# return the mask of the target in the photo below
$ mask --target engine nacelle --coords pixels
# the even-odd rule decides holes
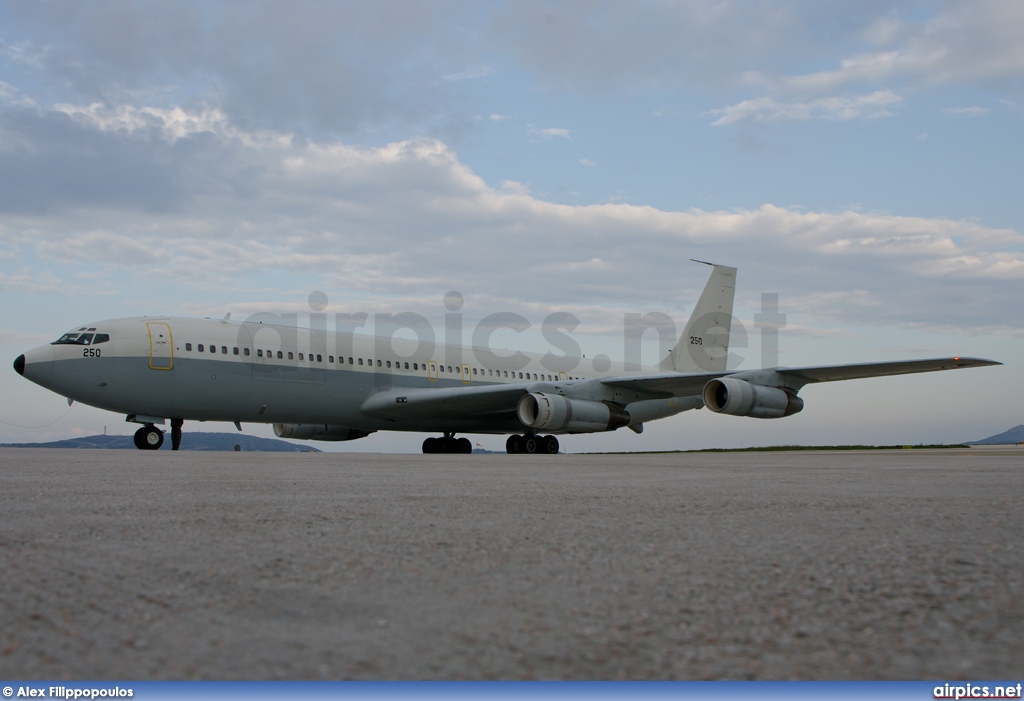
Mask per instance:
[[[273,425],[275,435],[282,438],[302,440],[337,441],[355,440],[367,436],[374,431],[357,430],[346,427],[320,424],[288,424],[276,423]]]
[[[743,380],[727,377],[709,381],[705,386],[703,392],[703,402],[712,412],[730,415],[760,418],[780,418],[800,412],[804,404],[802,399],[784,389],[753,384]]]
[[[517,415],[521,423],[526,427],[548,432],[573,433],[584,433],[610,431],[629,424],[630,418],[626,411],[614,403],[589,400],[569,399],[561,395],[538,392],[525,394],[520,400],[517,407]]]

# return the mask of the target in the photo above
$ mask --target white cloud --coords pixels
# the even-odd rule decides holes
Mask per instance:
[[[978,106],[969,106],[965,107],[947,108],[942,110],[943,115],[952,118],[959,118],[961,117],[974,118],[982,116],[990,112],[989,108],[985,108]]]
[[[506,193],[520,195],[529,195],[529,187],[522,183],[510,180],[502,180],[501,187],[502,191]]]
[[[200,150],[178,148],[194,137],[144,141],[174,181],[201,178],[202,186],[179,191],[174,206],[138,212],[114,201],[99,209],[94,201],[53,202],[53,214],[2,214],[0,236],[12,244],[0,288],[36,293],[50,292],[85,270],[128,280],[141,297],[157,294],[153,287],[171,282],[222,295],[237,288],[326,289],[332,297],[370,293],[380,297],[429,296],[454,288],[559,308],[605,298],[635,309],[663,308],[667,299],[689,300],[677,281],[682,271],[689,288],[701,285],[686,259],[696,257],[738,265],[748,289],[776,289],[795,297],[868,289],[880,299],[914,296],[902,306],[885,308],[877,323],[946,323],[952,317],[967,325],[999,325],[1014,317],[1024,280],[1024,236],[1011,229],[996,229],[971,222],[846,211],[819,212],[769,205],[737,211],[672,211],[625,203],[567,206],[532,195],[526,184],[507,179],[494,189],[465,165],[444,142],[428,139],[397,141],[377,147],[359,147],[335,141],[298,141],[284,134],[253,135],[229,123],[219,122]],[[136,141],[139,131],[111,127],[116,121],[98,119],[87,123],[118,141]],[[832,310],[837,319],[870,319],[865,306],[852,297]],[[934,300],[956,290],[959,296],[938,308]],[[176,123],[202,124],[186,115]],[[51,168],[67,170],[67,163],[54,162]],[[36,261],[24,250],[30,240]],[[976,313],[983,298],[986,312]]]
[[[571,141],[571,134],[568,129],[560,128],[538,128],[532,125],[528,125],[527,131],[530,136],[539,137],[544,139],[561,138]]]
[[[12,85],[4,81],[0,80],[0,104],[5,104],[16,107],[26,107],[31,108],[36,106],[35,101],[28,96],[23,94]]]
[[[186,137],[209,133],[223,139],[240,139],[249,147],[269,140],[284,144],[291,140],[291,134],[273,134],[267,131],[245,131],[235,128],[220,109],[204,109],[189,111],[179,106],[169,109],[120,105],[112,107],[99,103],[94,103],[87,105],[57,104],[54,109],[80,122],[105,132],[125,131],[130,134],[139,130],[154,129],[161,133],[164,138],[172,142]]]
[[[818,118],[840,121],[859,119],[876,119],[894,115],[893,109],[902,102],[902,98],[891,91],[878,91],[869,95],[830,97],[824,97],[804,102],[781,102],[769,97],[746,100],[730,107],[710,111],[710,115],[720,115],[711,126],[721,126],[746,122],[761,122],[787,120],[802,121]]]
[[[1024,50],[1018,38],[1024,30],[1024,5],[996,0],[981,0],[967,5],[946,5],[925,21],[898,21],[889,17],[880,19],[863,32],[863,37],[875,45],[896,44],[893,48],[858,53],[839,60],[836,69],[791,75],[774,74],[760,70],[743,72],[742,81],[765,94],[713,112],[722,116],[715,125],[736,123],[748,119],[770,120],[785,119],[803,120],[812,118],[843,119],[891,115],[889,108],[899,101],[896,90],[903,92],[908,85],[920,89],[941,85],[980,84],[1003,91],[1015,89],[1024,70]],[[978,116],[987,112],[983,107],[944,109],[946,116]],[[857,97],[849,96],[872,88],[873,92]]]
[[[492,66],[481,65],[462,71],[445,75],[443,80],[452,81],[458,81],[478,79],[489,76],[492,71]]]
[[[593,167],[598,164],[594,161],[586,158],[582,158],[578,160],[580,164],[586,167]]]

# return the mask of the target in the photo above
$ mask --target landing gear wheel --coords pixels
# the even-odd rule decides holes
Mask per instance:
[[[440,439],[433,437],[429,437],[423,442],[422,451],[425,454],[432,454],[441,452],[438,445]]]
[[[464,454],[472,454],[472,444],[467,438],[463,437],[454,441],[455,445],[455,450],[453,452]]]
[[[541,442],[540,451],[547,454],[557,454],[559,451],[559,443],[557,438],[551,434],[540,439]]]
[[[522,452],[521,447],[522,436],[515,434],[509,436],[506,442],[506,452],[509,454],[517,454]]]
[[[522,437],[521,444],[521,452],[529,454],[534,454],[539,452],[540,447],[538,438],[536,436],[528,435]]]
[[[136,447],[141,450],[156,450],[160,448],[164,439],[163,432],[152,425],[146,425],[139,429],[134,435],[134,442]]]

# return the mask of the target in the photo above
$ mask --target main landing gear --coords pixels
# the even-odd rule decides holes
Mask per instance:
[[[422,449],[423,454],[436,454],[440,453],[451,454],[470,454],[472,451],[472,443],[466,438],[454,438],[454,433],[450,432],[446,432],[442,438],[430,437],[423,442]]]
[[[141,450],[156,450],[160,448],[164,441],[164,432],[157,428],[152,424],[146,424],[134,433],[134,443],[137,448]],[[183,419],[171,419],[171,428],[172,450],[179,450],[181,442]]]
[[[553,435],[541,436],[526,434],[528,435],[512,435],[507,439],[506,446],[506,450],[508,454],[517,454],[521,453],[532,454],[540,453],[543,454],[557,454],[559,451],[559,443],[557,438]]]

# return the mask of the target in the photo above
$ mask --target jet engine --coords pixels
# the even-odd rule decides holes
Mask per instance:
[[[703,392],[703,401],[712,412],[730,415],[763,418],[780,418],[800,412],[804,405],[803,400],[792,393],[780,388],[754,384],[740,379],[726,377],[709,381],[705,386]]]
[[[626,411],[614,403],[589,400],[569,399],[561,395],[538,392],[523,395],[517,406],[517,416],[524,426],[548,432],[575,433],[603,432],[620,428],[629,424],[630,418]]]
[[[320,424],[290,424],[274,423],[274,432],[277,437],[302,440],[341,441],[354,440],[368,436],[372,431],[357,430],[346,427]]]

